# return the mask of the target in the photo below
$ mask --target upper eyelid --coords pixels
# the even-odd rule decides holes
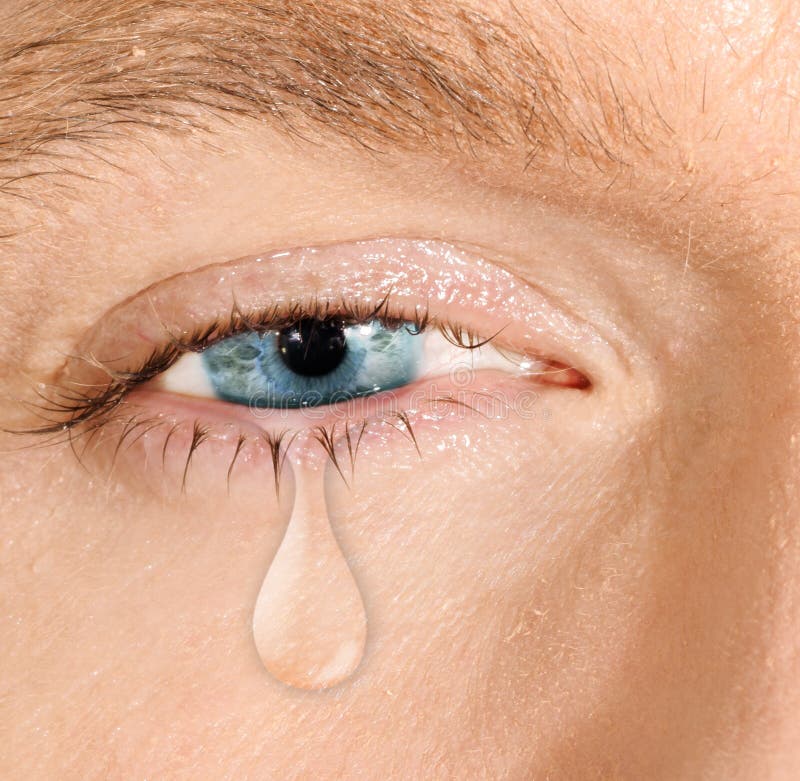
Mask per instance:
[[[414,305],[436,317],[462,323],[472,329],[476,316],[484,322],[483,336],[490,336],[513,320],[523,339],[535,352],[578,363],[593,356],[585,354],[585,347],[604,351],[603,364],[624,361],[624,353],[585,319],[505,267],[448,242],[420,239],[377,239],[257,255],[223,264],[214,264],[161,281],[113,308],[82,342],[77,353],[91,353],[104,361],[110,353],[108,342],[120,346],[120,330],[135,328],[138,342],[163,343],[165,333],[181,338],[212,323],[230,318],[232,310],[263,312],[300,302],[307,307],[315,299],[340,304],[342,298],[376,307],[388,293],[407,319],[412,319]]]
[[[152,381],[169,370],[184,355],[191,352],[199,352],[241,333],[273,330],[282,324],[295,322],[301,316],[335,316],[338,312],[355,324],[377,319],[387,322],[408,323],[401,311],[392,311],[389,295],[383,297],[377,306],[353,306],[344,301],[327,301],[316,298],[307,303],[294,302],[284,310],[274,306],[265,311],[245,311],[234,304],[228,321],[217,321],[194,333],[179,338],[166,333],[163,345],[155,349],[140,365],[119,369],[114,368],[112,362],[104,363],[92,357],[77,356],[77,364],[95,368],[108,377],[107,382],[77,383],[86,387],[86,392],[77,391],[64,393],[56,387],[55,394],[40,408],[46,411],[65,414],[65,418],[39,427],[29,433],[53,433],[83,425],[116,409],[131,391]],[[430,316],[427,310],[415,308],[416,318],[412,323],[416,333],[420,334],[433,326],[452,344],[471,350],[486,344],[491,338],[481,339],[470,328],[438,321]]]
[[[246,313],[237,308],[233,310],[229,321],[213,323],[198,333],[180,338],[169,337],[162,348],[155,351],[142,368],[120,374],[109,368],[112,378],[126,382],[131,388],[148,382],[171,368],[186,353],[203,351],[240,334],[251,332],[257,333],[274,331],[295,322],[301,317],[335,317],[341,311],[351,324],[365,323],[375,319],[385,323],[402,323],[407,322],[401,313],[391,314],[388,295],[378,307],[366,307],[358,311],[351,306],[340,309],[332,302],[317,302],[305,308],[300,304],[294,304],[285,313],[275,308],[263,313],[255,312]],[[435,328],[452,344],[468,349],[475,349],[487,343],[493,337],[481,338],[470,328],[434,319],[425,309],[412,324],[413,333],[421,334],[430,328]]]

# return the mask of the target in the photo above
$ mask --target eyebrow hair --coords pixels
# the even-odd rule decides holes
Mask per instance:
[[[40,0],[20,11],[5,27],[21,32],[3,38],[0,50],[0,191],[17,193],[34,177],[77,172],[71,161],[82,152],[91,155],[129,126],[178,131],[208,126],[210,116],[234,122],[243,117],[272,121],[289,133],[304,136],[313,129],[334,133],[369,149],[433,149],[474,156],[487,149],[510,149],[530,164],[540,153],[589,158],[600,168],[623,163],[623,151],[635,145],[647,152],[654,129],[667,136],[671,129],[654,108],[640,106],[613,80],[592,78],[544,43],[556,30],[526,22],[512,4],[501,22],[451,0],[385,3],[380,0],[280,0],[253,2],[242,0],[59,0],[58,5]]]

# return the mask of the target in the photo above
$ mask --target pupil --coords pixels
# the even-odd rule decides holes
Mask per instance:
[[[347,348],[344,326],[340,320],[321,320],[313,318],[304,318],[297,323],[281,330],[278,335],[278,348],[285,365],[292,371],[300,375],[314,377],[324,375],[336,369],[343,361]]]

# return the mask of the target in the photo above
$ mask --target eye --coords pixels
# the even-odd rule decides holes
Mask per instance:
[[[190,396],[203,396],[257,408],[299,409],[332,404],[405,387],[418,379],[448,372],[494,368],[521,373],[532,366],[503,353],[487,344],[471,345],[470,355],[464,355],[466,344],[457,344],[439,330],[422,332],[418,324],[404,320],[385,321],[376,318],[360,323],[348,323],[337,317],[304,317],[278,330],[244,333],[225,338],[200,352],[185,354],[157,380],[156,387],[169,392]]]
[[[163,375],[161,383],[164,389],[187,395],[212,395],[221,400],[253,407],[294,409],[330,404],[404,386],[419,377],[422,340],[414,331],[413,324],[405,321],[390,325],[374,319],[362,324],[347,324],[340,318],[321,319],[306,317],[277,331],[245,333],[224,339],[198,354],[187,354]]]
[[[35,407],[45,424],[27,430],[67,442],[80,458],[89,457],[110,468],[124,456],[134,477],[160,465],[184,485],[189,464],[204,463],[198,472],[221,463],[228,477],[236,464],[259,464],[270,459],[275,470],[289,448],[309,459],[326,458],[335,437],[357,436],[368,429],[378,437],[393,437],[395,430],[414,443],[447,428],[526,423],[540,413],[532,405],[541,394],[562,389],[591,391],[593,374],[616,364],[616,351],[583,321],[572,317],[530,284],[468,252],[444,243],[388,239],[292,250],[209,266],[159,282],[112,310],[81,341],[53,387]]]

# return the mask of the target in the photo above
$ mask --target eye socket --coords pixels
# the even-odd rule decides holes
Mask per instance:
[[[375,319],[365,323],[348,325],[338,318],[304,318],[278,331],[244,333],[221,340],[197,355],[185,355],[163,375],[162,382],[165,389],[186,395],[208,395],[209,386],[216,399],[252,407],[294,409],[332,404],[401,387],[412,382],[419,376],[422,340],[409,321],[390,326]]]
[[[381,239],[315,248],[301,248],[209,266],[164,280],[112,309],[81,342],[60,373],[58,382],[32,405],[44,423],[26,430],[73,443],[81,437],[93,448],[104,430],[121,432],[121,440],[150,441],[166,430],[158,449],[162,456],[181,441],[192,455],[202,441],[232,441],[237,454],[243,437],[294,437],[343,420],[356,424],[407,417],[436,421],[449,410],[473,411],[494,418],[525,411],[532,385],[588,390],[595,386],[591,375],[621,369],[617,351],[583,319],[573,317],[531,284],[465,250],[446,243],[421,240]],[[265,424],[267,416],[279,409],[280,423]],[[264,414],[248,415],[246,405],[265,408]],[[359,339],[363,354],[357,362]]]

